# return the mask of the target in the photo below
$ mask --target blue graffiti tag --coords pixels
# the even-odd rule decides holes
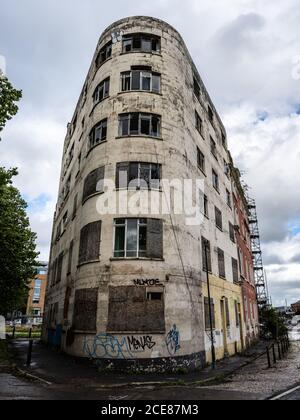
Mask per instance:
[[[121,359],[134,358],[129,348],[126,338],[119,339],[112,335],[103,333],[96,335],[93,339],[85,338],[83,350],[85,354],[89,357],[93,359],[104,358]]]
[[[166,342],[168,350],[170,354],[171,355],[175,355],[180,349],[181,348],[180,343],[180,334],[178,330],[176,325],[175,324],[166,337]]]

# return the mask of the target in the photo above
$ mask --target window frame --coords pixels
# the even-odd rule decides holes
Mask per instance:
[[[119,137],[148,137],[161,139],[162,118],[161,115],[149,113],[135,112],[130,113],[125,113],[119,114]],[[145,120],[149,119],[149,134],[142,133],[142,120],[147,121]],[[135,130],[132,130],[131,126],[131,122],[138,120],[138,126],[137,133],[134,133]],[[157,136],[153,130],[153,119],[157,118]],[[123,121],[127,121],[127,132],[125,135],[123,132]]]
[[[161,37],[156,35],[145,33],[134,33],[123,36],[122,45],[122,53],[125,54],[134,53],[138,53],[161,54]],[[146,41],[151,43],[151,49],[142,48]],[[128,46],[131,45],[130,50],[125,48],[125,42]],[[157,48],[153,50],[154,42],[157,44]],[[135,43],[139,44],[139,47],[134,47]]]
[[[147,219],[139,218],[125,218],[123,219],[114,219],[114,258],[131,259],[147,258],[146,256],[147,252],[147,248],[144,255],[140,255],[140,228],[145,226],[147,230]],[[137,230],[136,231],[136,255],[134,256],[127,256],[127,252],[128,252],[127,248],[128,244],[127,245],[128,237],[128,221],[131,221],[134,220],[137,222],[136,225]],[[117,256],[116,253],[116,237],[117,228],[119,227],[125,227],[124,234],[124,250],[118,250],[117,252],[121,253],[122,252],[125,254]],[[122,220],[126,221],[124,222],[126,223],[117,223],[117,222]],[[145,220],[145,223],[141,223],[142,220]],[[146,234],[147,236],[147,232],[146,230]],[[132,252],[134,251],[129,251]]]
[[[110,93],[110,77],[107,77],[107,78],[101,81],[97,86],[94,91],[93,96],[93,100],[95,105],[103,101],[109,97]],[[103,96],[100,98],[99,92],[100,94],[101,88],[103,91]]]
[[[144,92],[160,94],[161,92],[161,74],[157,72],[154,72],[151,70],[140,69],[136,68],[138,69],[133,69],[121,73],[121,91],[122,93],[127,92]],[[140,73],[139,78],[139,88],[137,89],[133,88],[133,74],[134,72],[138,72]],[[150,85],[149,89],[144,89],[143,86],[143,82],[146,74],[150,74]],[[153,86],[153,81],[154,77],[157,77],[159,81],[159,89],[154,91]],[[125,88],[126,84],[126,80],[129,81],[129,89]]]
[[[92,129],[90,132],[89,137],[89,151],[91,150],[95,147],[103,143],[107,140],[108,120],[109,119],[105,118],[97,123]],[[96,142],[95,137],[95,133],[98,128],[100,128],[101,132],[101,136],[100,141]],[[105,134],[103,137],[103,129],[105,129]]]

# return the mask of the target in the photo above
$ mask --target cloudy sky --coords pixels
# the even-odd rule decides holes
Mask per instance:
[[[224,122],[228,132],[230,148],[237,163],[243,171],[245,180],[251,187],[250,193],[257,199],[265,262],[274,303],[278,305],[300,299],[300,42],[300,15],[299,0],[213,0],[153,0],[149,3],[136,0],[116,0],[109,2],[97,0],[0,0],[0,56],[5,57],[7,75],[17,88],[24,89],[19,113],[3,132],[0,147],[0,166],[18,166],[20,173],[16,183],[28,203],[32,227],[38,234],[38,246],[42,260],[47,260],[53,213],[57,193],[62,149],[67,123],[71,118],[100,34],[112,22],[122,17],[142,14],[161,18],[176,27],[182,34]]]

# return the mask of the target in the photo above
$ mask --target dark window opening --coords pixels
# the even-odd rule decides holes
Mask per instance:
[[[128,188],[155,189],[160,189],[161,173],[161,165],[157,164],[149,163],[127,162],[117,163],[116,186],[118,189],[123,188]]]
[[[222,213],[216,206],[215,208],[215,213],[216,223],[216,227],[222,231],[223,230]]]
[[[161,38],[157,36],[145,34],[135,34],[131,35],[126,35],[123,39],[123,53],[136,52],[157,53],[161,52],[160,51]]]
[[[136,135],[156,137],[160,137],[161,123],[161,117],[153,114],[132,113],[130,114],[124,114],[120,115],[119,120],[119,136],[129,136]]]
[[[107,78],[107,79],[101,82],[97,87],[93,95],[93,99],[95,103],[97,103],[103,100],[109,96],[110,80],[110,78]]]
[[[107,119],[103,120],[94,127],[91,132],[89,138],[89,144],[90,148],[91,148],[101,143],[106,140],[107,136]]]
[[[96,62],[97,68],[98,68],[107,60],[111,57],[112,53],[112,42],[110,41],[101,49],[97,57]]]

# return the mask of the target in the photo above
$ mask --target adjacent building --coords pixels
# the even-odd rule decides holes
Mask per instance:
[[[133,17],[118,21],[105,30],[100,39],[72,120],[65,139],[57,207],[54,218],[46,302],[46,319],[43,336],[44,340],[75,356],[97,359],[99,363],[112,368],[163,370],[184,367],[190,369],[205,365],[211,361],[211,326],[218,360],[243,350],[249,330],[250,337],[256,328],[249,314],[253,309],[252,282],[254,277],[242,267],[238,244],[237,228],[242,217],[237,213],[240,197],[234,193],[226,131],[180,34],[167,23],[148,17]],[[175,197],[185,180],[200,180],[204,186],[201,191],[195,188],[189,197],[195,206],[200,208],[199,222],[187,223],[187,215],[177,209]],[[143,203],[167,203],[167,211],[152,211]],[[135,215],[124,205],[126,201],[135,203],[137,210]],[[245,269],[251,271],[250,254],[245,252],[247,264]],[[119,203],[105,212],[102,207],[113,202]],[[241,276],[245,277],[245,293],[242,295]],[[208,297],[207,271],[209,280],[211,301]],[[244,309],[244,296],[250,299]],[[164,181],[172,184],[168,192]]]
[[[36,277],[30,281],[29,286],[29,290],[27,302],[26,313],[26,322],[31,324],[36,325],[42,324],[43,320],[45,303],[45,297],[47,285],[48,263],[46,262],[40,262],[36,270]]]
[[[231,160],[231,171],[233,195],[235,221],[233,227],[231,227],[232,237],[235,236],[238,254],[238,263],[239,279],[242,290],[245,326],[245,332],[246,340],[245,344],[247,348],[259,338],[259,314],[257,302],[255,278],[254,273],[254,260],[251,245],[251,235],[249,223],[249,214],[247,197],[246,197],[244,189],[241,183],[241,175],[239,170],[233,166],[232,158]]]

